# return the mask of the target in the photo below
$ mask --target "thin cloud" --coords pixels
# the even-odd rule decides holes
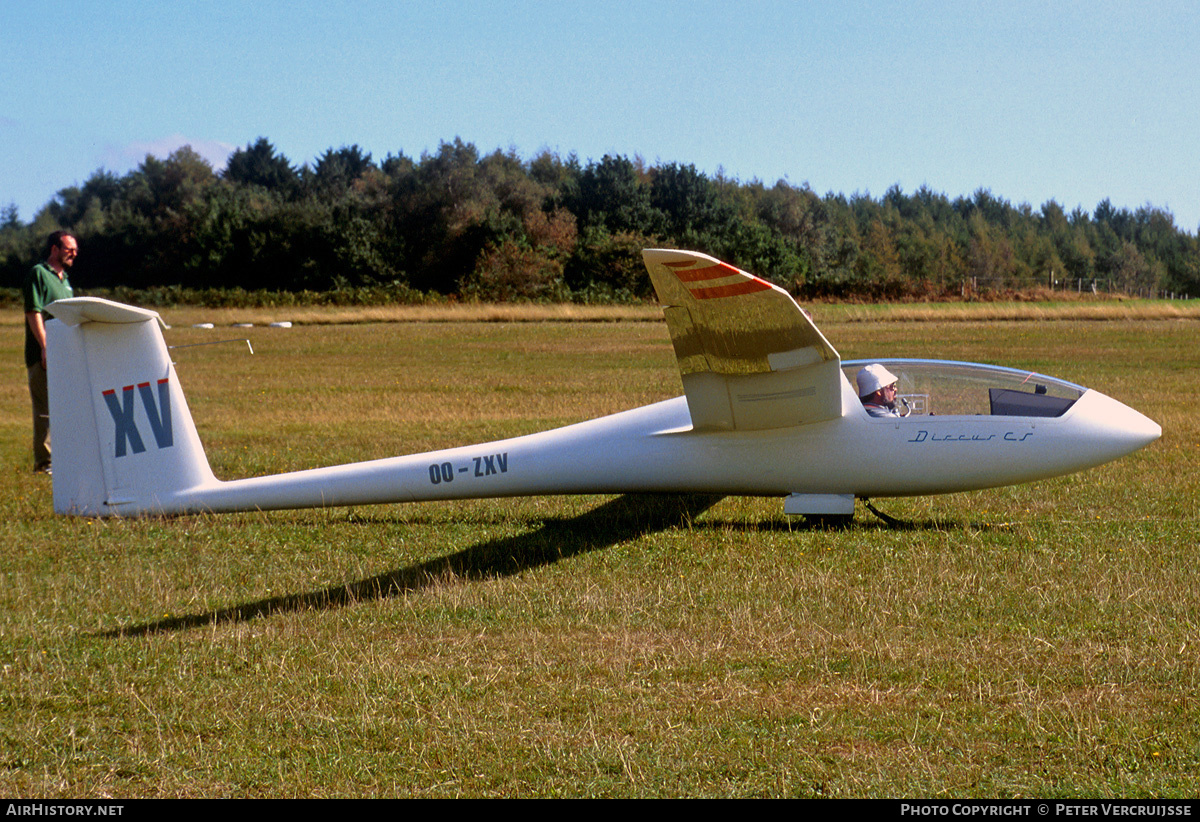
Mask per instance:
[[[229,157],[237,147],[227,143],[213,140],[189,138],[181,134],[176,134],[150,141],[136,141],[120,146],[113,147],[108,150],[106,164],[116,168],[129,168],[140,164],[148,154],[159,159],[164,159],[183,146],[189,146],[198,154],[210,163],[215,170],[219,171],[225,167]]]

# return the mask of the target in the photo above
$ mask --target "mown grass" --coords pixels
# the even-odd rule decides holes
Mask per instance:
[[[1197,650],[1200,645],[1196,453],[1200,432],[1189,397],[1200,357],[1196,322],[1185,319],[1010,321],[821,317],[817,321],[845,358],[898,354],[988,361],[1036,369],[1100,389],[1157,419],[1165,436],[1147,450],[1085,474],[995,491],[880,503],[912,527],[890,530],[864,512],[843,532],[786,522],[778,500],[682,497],[546,498],[125,521],[56,518],[50,511],[50,483],[28,473],[28,414],[17,334],[6,334],[0,354],[3,586],[0,590],[0,794],[31,796],[1194,796],[1200,759]],[[680,388],[665,326],[659,322],[513,324],[493,321],[330,325],[204,332],[166,311],[172,345],[249,335],[256,355],[234,345],[176,348],[176,364],[216,472],[228,477],[388,455],[534,431],[670,396]]]

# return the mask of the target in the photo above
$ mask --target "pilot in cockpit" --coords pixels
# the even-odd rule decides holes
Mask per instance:
[[[907,415],[897,408],[897,388],[898,378],[885,368],[882,364],[875,363],[862,368],[857,375],[856,379],[859,397],[867,413],[873,417],[902,417]]]

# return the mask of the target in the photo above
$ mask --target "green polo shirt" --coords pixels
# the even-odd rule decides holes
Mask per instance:
[[[22,285],[25,312],[37,311],[42,313],[43,321],[51,318],[45,311],[45,306],[56,300],[73,297],[73,291],[65,270],[61,279],[46,263],[39,263],[32,268]],[[25,325],[25,366],[30,367],[40,362],[41,358],[40,346],[26,321]]]

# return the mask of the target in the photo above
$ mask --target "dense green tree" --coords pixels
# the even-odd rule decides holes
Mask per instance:
[[[863,234],[861,246],[854,265],[856,283],[871,296],[880,297],[893,297],[904,293],[901,278],[901,259],[891,232],[881,217],[876,216],[870,222]]]
[[[216,182],[217,178],[210,164],[189,146],[184,146],[169,155],[166,160],[160,160],[150,155],[126,179],[125,201],[135,210],[149,218],[166,219],[178,214],[184,206],[198,198],[204,189]]]
[[[683,244],[703,238],[707,234],[719,228],[733,214],[720,208],[716,188],[707,177],[692,165],[670,164],[655,170],[651,178],[649,204],[662,215],[660,223],[666,234]]]
[[[1159,282],[1164,272],[1162,263],[1144,256],[1134,243],[1124,239],[1117,250],[1104,261],[1104,267],[1114,289],[1127,293],[1154,296]]]
[[[263,136],[235,152],[220,175],[188,146],[162,159],[150,156],[123,177],[100,168],[81,185],[65,187],[25,225],[13,205],[0,212],[0,277],[11,286],[20,281],[51,229],[74,230],[85,249],[72,275],[81,286],[160,285],[333,290],[383,285],[492,299],[646,297],[651,291],[641,263],[641,248],[663,245],[701,250],[807,296],[929,297],[966,290],[1092,283],[1139,292],[1200,293],[1200,238],[1176,227],[1172,213],[1149,205],[1130,211],[1104,199],[1091,215],[1078,206],[1068,214],[1058,202],[1013,205],[984,188],[953,200],[924,186],[909,194],[894,184],[878,200],[865,193],[816,195],[807,185],[746,183],[676,162],[649,167],[641,158],[611,155],[586,163],[544,149],[526,163],[512,149],[485,154],[459,137],[416,159],[396,151],[377,165],[359,145],[327,149],[312,165],[297,169]]]
[[[565,204],[575,214],[581,229],[600,228],[610,233],[638,233],[648,236],[661,232],[662,216],[651,204],[649,187],[642,179],[635,164],[626,157],[606,155],[597,163],[590,163],[579,176],[578,190],[569,196]]]
[[[564,284],[562,260],[539,249],[535,249],[511,239],[505,239],[496,244],[490,244],[480,256],[473,271],[465,277],[461,289],[462,294],[473,299],[492,301],[527,300],[563,300],[570,296]]]
[[[300,178],[299,173],[285,156],[277,152],[276,148],[263,136],[252,144],[248,144],[245,149],[240,149],[231,154],[222,176],[232,183],[250,186],[259,186],[267,190],[286,196],[294,194],[298,187]]]
[[[575,252],[565,265],[564,276],[566,285],[573,291],[590,295],[609,297],[618,296],[649,297],[654,293],[643,265],[641,250],[657,244],[650,238],[635,232],[619,232],[611,234],[598,226],[591,226],[582,232]]]
[[[416,163],[402,152],[394,155],[389,153],[382,163],[380,163],[380,169],[388,179],[394,181],[412,173],[416,167]]]
[[[437,153],[422,155],[412,174],[406,175],[392,187],[391,228],[403,248],[404,264],[410,284],[417,289],[452,294],[473,271],[477,260],[488,244],[500,237],[500,202],[481,166],[481,158],[475,146],[456,137],[453,142],[440,144]]]
[[[19,286],[24,272],[33,262],[32,231],[20,221],[18,207],[13,203],[9,203],[0,213],[0,286],[15,288]]]
[[[370,154],[356,145],[344,146],[336,150],[330,148],[319,157],[314,168],[305,177],[309,190],[322,196],[333,198],[344,196],[353,184],[375,167]]]
[[[549,189],[552,200],[551,205],[561,205],[563,198],[569,196],[578,196],[579,179],[582,171],[577,155],[571,153],[565,160],[549,150],[543,150],[529,162],[529,173],[533,180]]]

